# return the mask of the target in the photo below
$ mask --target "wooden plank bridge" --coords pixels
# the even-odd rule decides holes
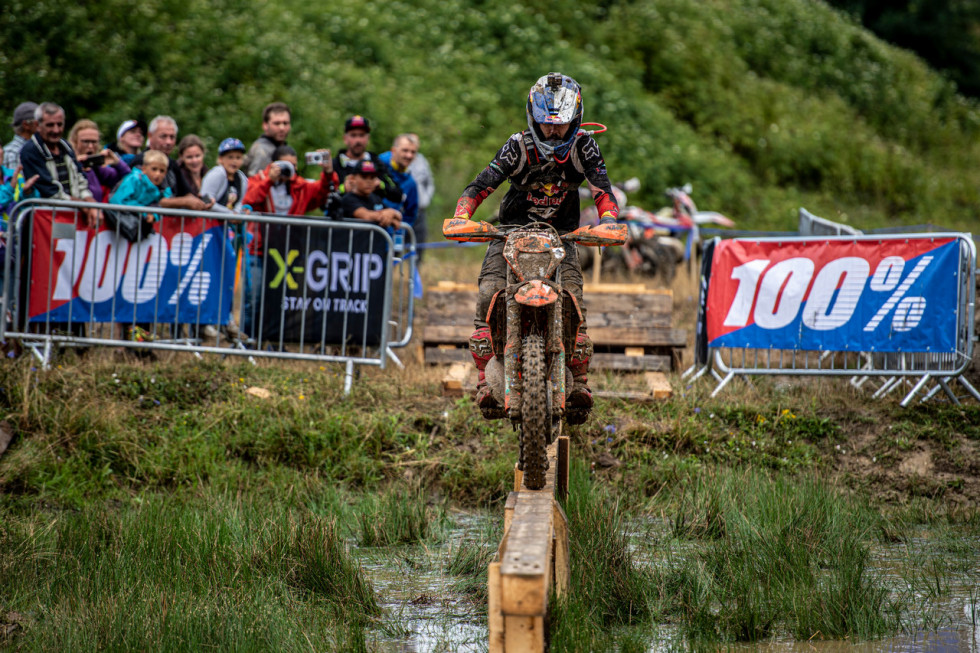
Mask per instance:
[[[568,485],[568,436],[560,436],[548,449],[549,466],[544,489],[531,491],[523,485],[523,474],[515,468],[514,491],[509,494],[504,510],[504,532],[495,561],[490,563],[488,570],[488,616],[490,653],[538,652],[546,650],[549,600],[552,590],[559,598],[568,592],[570,579],[569,533],[567,517],[556,498],[566,496]]]

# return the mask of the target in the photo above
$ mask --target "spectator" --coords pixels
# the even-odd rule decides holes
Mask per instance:
[[[243,207],[245,195],[248,189],[248,179],[241,169],[246,149],[244,145],[238,138],[226,138],[220,144],[218,150],[218,165],[211,169],[203,176],[201,189],[202,194],[213,198],[215,203],[211,209],[227,213],[240,213]]]
[[[172,195],[172,191],[166,184],[166,176],[169,166],[169,157],[162,152],[151,149],[143,153],[143,159],[141,167],[134,168],[125,176],[111,195],[111,203],[135,206],[157,206],[166,198]],[[142,217],[148,222],[155,222],[160,220],[159,214],[147,214]]]
[[[340,150],[334,158],[333,167],[339,178],[341,193],[345,190],[343,186],[348,175],[352,173],[359,162],[366,160],[377,161],[378,155],[367,150],[371,130],[369,121],[364,116],[356,115],[347,119],[345,126],[344,141],[346,148]],[[384,167],[376,167],[376,175],[380,183],[378,187],[381,191],[381,196],[394,204],[400,204],[402,200],[400,187],[389,178]]]
[[[12,126],[15,133],[14,138],[3,147],[2,165],[11,170],[16,170],[20,164],[20,151],[37,130],[38,124],[35,114],[38,104],[31,102],[25,102],[18,105],[13,114]]]
[[[93,121],[84,119],[75,123],[69,134],[69,141],[75,151],[87,180],[89,188],[96,202],[101,202],[118,183],[130,172],[130,168],[125,162],[121,161],[117,154],[107,148],[100,151],[101,136],[97,124]],[[96,157],[100,156],[104,157],[103,162],[92,166],[88,161],[90,157]]]
[[[117,153],[121,160],[131,166],[135,157],[141,152],[146,131],[146,125],[143,121],[135,120],[126,120],[120,126],[117,131],[117,137],[116,141],[108,146],[109,149]]]
[[[204,202],[201,198],[189,193],[178,194],[178,179],[179,171],[176,160],[169,158],[175,147],[178,128],[176,122],[172,117],[161,115],[150,121],[149,128],[148,145],[150,149],[161,151],[168,156],[170,162],[166,178],[166,186],[171,189],[172,196],[163,198],[161,202],[161,208],[173,208],[202,211],[210,209],[212,204]],[[141,165],[143,154],[136,154],[132,165],[137,166]]]
[[[291,129],[291,112],[287,104],[280,102],[273,102],[264,108],[262,116],[262,124],[263,134],[252,143],[245,158],[244,166],[247,176],[252,177],[264,170],[273,159],[274,150],[281,145],[285,145]]]
[[[64,200],[95,201],[86,178],[72,148],[62,137],[65,120],[64,110],[57,104],[50,102],[43,102],[35,111],[35,119],[38,123],[38,130],[24,146],[21,151],[21,162],[25,178],[38,177],[34,185],[40,197]],[[99,212],[96,207],[82,209],[82,214],[89,225],[98,224]]]
[[[415,133],[406,135],[416,148],[416,154],[409,167],[409,172],[415,180],[418,190],[418,213],[413,225],[418,243],[427,242],[427,228],[426,213],[435,193],[434,179],[430,166],[425,156],[418,150],[420,145],[419,138]],[[419,260],[421,261],[422,250],[419,249]]]
[[[378,177],[378,167],[372,160],[361,160],[348,175],[347,186],[347,191],[344,195],[342,202],[344,217],[357,219],[376,223],[383,227],[392,227],[398,229],[401,225],[401,214],[398,210],[384,206],[383,198],[375,192],[381,183]]]
[[[177,147],[178,151],[177,163],[179,170],[177,182],[177,195],[191,194],[200,197],[203,176],[207,169],[204,160],[206,149],[202,139],[194,134],[189,134],[181,139]]]
[[[298,156],[294,148],[288,145],[281,145],[274,150],[271,158],[275,160],[268,164],[264,170],[249,178],[248,190],[243,203],[263,212],[284,215],[304,215],[309,211],[322,205],[325,199],[337,186],[337,176],[332,167],[332,161],[329,156],[324,156],[320,177],[316,181],[297,175]],[[245,333],[253,334],[252,326],[255,322],[257,306],[255,292],[261,285],[263,247],[263,231],[260,223],[249,223],[248,233],[249,245],[249,278],[247,282],[247,293],[244,301],[242,326]]]
[[[151,149],[142,153],[142,167],[135,167],[119,184],[111,196],[111,203],[135,206],[151,206],[162,205],[162,201],[172,195],[172,190],[166,184],[166,178],[169,167],[169,157],[162,152]],[[128,339],[141,342],[155,339],[155,335],[151,334],[151,323],[136,323],[129,327]],[[161,218],[159,214],[144,213],[141,217],[148,222],[158,222]],[[137,355],[152,359],[156,358],[151,351],[136,351]]]
[[[417,147],[412,143],[407,134],[401,134],[395,138],[391,150],[380,155],[379,160],[387,166],[391,177],[402,191],[404,201],[392,208],[398,208],[402,214],[402,222],[414,228],[418,209],[418,191],[416,182],[408,170],[417,152]]]
[[[218,165],[208,171],[202,181],[202,196],[210,198],[213,202],[212,210],[224,213],[235,213],[248,212],[252,209],[244,203],[244,198],[248,191],[248,180],[241,169],[246,150],[244,144],[238,138],[226,138],[220,144],[218,150]],[[250,263],[248,259],[248,250],[245,246],[246,233],[239,221],[231,227],[235,234],[233,256],[241,255],[240,269],[250,271]],[[238,339],[241,333],[234,315],[239,310],[239,306],[235,306],[232,314],[224,330],[229,339]],[[209,338],[217,337],[217,332],[212,325],[207,325],[202,332]],[[244,292],[246,296],[251,293],[250,282],[250,274],[245,274]],[[237,304],[241,298],[236,294],[234,300]]]
[[[274,162],[269,163],[264,170],[249,179],[249,184],[244,203],[262,212],[290,215],[304,215],[321,204],[327,195],[335,189],[337,184],[337,177],[330,158],[325,157],[320,177],[316,181],[299,176],[296,171],[298,166],[298,155],[290,145],[280,145],[273,153]]]
[[[34,183],[38,180],[38,174],[25,181],[19,165],[14,171],[4,167],[0,167],[0,217],[0,232],[6,232],[11,210],[16,203],[28,196]],[[0,259],[0,267],[2,267],[2,259]]]

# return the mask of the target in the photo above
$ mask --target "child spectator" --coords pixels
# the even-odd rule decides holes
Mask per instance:
[[[166,184],[166,176],[168,168],[168,157],[162,152],[155,150],[149,150],[144,153],[142,167],[133,168],[129,174],[121,181],[111,197],[110,202],[116,204],[139,206],[157,206],[161,199],[172,196],[172,192]],[[149,334],[150,326],[147,322],[132,325],[128,335],[129,339],[142,341],[154,338]],[[160,221],[159,214],[144,213],[142,218],[148,222]],[[153,358],[152,352],[140,352],[149,358]]]
[[[345,218],[353,218],[376,223],[383,227],[392,227],[398,229],[401,225],[401,214],[398,210],[385,207],[381,196],[374,192],[379,188],[378,169],[372,160],[366,159],[358,162],[345,181],[347,191],[342,199],[343,214]]]
[[[154,206],[159,204],[160,199],[173,196],[170,188],[165,186],[165,179],[168,166],[168,158],[164,153],[154,150],[149,150],[144,153],[142,168],[135,168],[121,181],[111,197],[111,203],[138,206]],[[144,214],[144,219],[148,222],[160,221],[159,214]]]
[[[226,138],[218,145],[218,165],[208,171],[203,177],[201,189],[201,196],[204,201],[215,200],[210,210],[234,214],[251,211],[251,207],[243,203],[248,189],[248,179],[241,170],[246,149],[242,141],[236,138]],[[236,266],[236,278],[239,271],[251,269],[245,244],[246,233],[239,221],[231,221],[230,227],[234,234],[232,256],[241,257]],[[229,339],[238,339],[241,333],[234,315],[240,308],[240,295],[236,294],[232,315],[225,327],[225,332]],[[209,338],[218,335],[212,325],[203,328],[203,333]],[[250,294],[250,274],[244,274],[244,289],[246,295]]]
[[[226,138],[220,144],[218,150],[218,165],[207,172],[202,179],[201,188],[201,195],[203,199],[213,198],[215,202],[212,210],[228,213],[238,213],[242,212],[244,197],[248,189],[248,179],[240,169],[242,165],[245,152],[245,145],[238,138]]]

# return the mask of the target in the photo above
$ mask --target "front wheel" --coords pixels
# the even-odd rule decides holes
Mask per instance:
[[[545,484],[545,475],[549,465],[547,458],[546,448],[551,427],[551,408],[549,404],[548,382],[546,374],[545,346],[543,337],[538,333],[525,336],[522,346],[522,381],[523,389],[521,417],[520,458],[524,475],[524,484],[529,489],[535,490],[542,489]]]

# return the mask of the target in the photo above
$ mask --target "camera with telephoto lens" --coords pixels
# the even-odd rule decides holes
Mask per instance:
[[[307,165],[322,165],[331,158],[330,151],[325,151],[305,152],[305,161]]]

